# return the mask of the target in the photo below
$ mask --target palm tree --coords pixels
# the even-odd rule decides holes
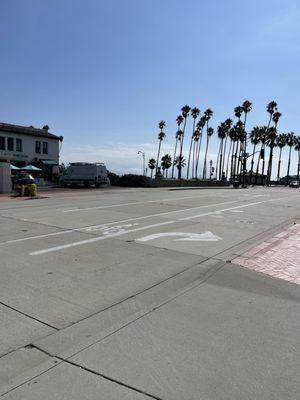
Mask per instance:
[[[219,149],[217,159],[215,173],[215,178],[218,178],[218,174],[219,176],[219,180],[222,168],[222,162],[223,148],[223,144],[224,140],[226,137],[226,127],[225,122],[223,122],[217,127],[217,132],[219,140],[220,138],[220,142]]]
[[[255,183],[257,183],[259,170],[260,161],[262,157],[262,153],[263,154],[262,173],[262,182],[263,184],[263,179],[265,167],[265,145],[267,138],[268,131],[268,127],[266,126],[261,126],[260,129],[260,139],[261,147],[259,156],[257,164],[256,174]]]
[[[243,107],[242,106],[238,106],[234,108],[234,113],[235,115],[238,119],[240,121],[242,114],[244,111]]]
[[[267,181],[270,185],[272,170],[273,154],[273,150],[275,146],[276,148],[277,129],[274,127],[270,127],[268,130],[266,144],[270,149],[269,161],[268,165],[267,176]]]
[[[238,158],[239,144],[241,145],[244,141],[244,125],[242,121],[240,120],[238,120],[235,125],[234,128],[234,141],[236,142],[236,146],[234,158],[233,173],[233,179],[235,179],[235,177],[238,173],[239,169],[239,162]]]
[[[276,142],[277,148],[278,146],[280,150],[278,162],[277,180],[278,181],[280,180],[280,176],[281,162],[282,150],[286,145],[286,134],[283,133],[278,136],[277,137]]]
[[[201,133],[197,128],[194,133],[193,153],[192,166],[192,178],[197,178],[196,171],[196,165],[197,149],[198,143],[201,137]]]
[[[185,131],[187,119],[189,115],[189,113],[191,109],[188,105],[186,105],[181,108],[182,114],[182,116],[184,119],[183,131],[182,136],[180,148],[180,154],[179,156],[182,161],[183,158],[182,154],[183,148],[183,144]],[[181,179],[183,164],[181,163],[179,164],[178,172],[178,179]]]
[[[178,141],[179,141],[182,139],[182,135],[183,133],[181,129],[180,131],[181,124],[183,123],[184,119],[182,116],[183,115],[178,115],[176,119],[177,127],[177,131],[175,137],[175,144],[174,155],[173,159],[174,161],[176,157]],[[174,168],[175,166],[173,161],[172,171],[172,176],[171,174],[172,180],[174,177]]]
[[[210,119],[213,115],[213,111],[209,108],[205,110],[204,114],[206,126],[206,131],[207,139],[205,155],[203,169],[203,179],[206,179],[207,161],[207,153],[209,141],[210,138],[214,132],[213,128],[208,127],[208,123]]]
[[[199,162],[201,147],[203,133],[203,129],[204,129],[206,123],[206,119],[205,115],[203,115],[198,122],[196,126],[197,130],[199,133],[199,138],[197,141],[197,145],[195,151],[195,160],[196,158],[195,167],[195,172],[194,177],[197,178],[198,176],[198,170]]]
[[[206,179],[206,164],[208,148],[209,143],[210,139],[210,138],[213,134],[214,133],[214,129],[212,127],[208,127],[207,130],[207,137],[206,148],[204,161],[203,174],[203,179]]]
[[[196,120],[199,114],[200,114],[200,110],[196,107],[194,107],[191,111],[191,115],[193,119],[193,129],[191,138],[190,143],[189,153],[188,157],[187,170],[187,174],[186,179],[189,179],[189,174],[191,155],[192,147],[194,139],[195,128]]]
[[[268,167],[267,174],[268,178],[268,182],[270,182],[272,173],[273,154],[273,150],[276,146],[277,128],[278,123],[280,118],[282,114],[277,111],[273,113],[272,118],[273,123],[274,121],[274,126],[273,128],[269,128],[269,133],[268,146],[270,147],[270,151]]]
[[[242,172],[243,170],[243,184],[245,183],[244,180],[245,173],[247,168],[247,160],[246,156],[247,144],[247,138],[246,125],[247,117],[248,113],[252,110],[252,103],[249,101],[247,100],[243,102],[242,106],[244,114],[244,132],[243,151],[243,156],[241,159],[241,167],[243,164]]]
[[[165,126],[166,125],[164,121],[162,120],[161,120],[158,125],[160,131],[158,135],[159,144],[158,149],[156,165],[156,174],[157,172],[157,171],[159,163],[159,158],[161,147],[161,143],[164,139],[166,135],[163,131],[163,129]]]
[[[178,171],[185,167],[186,163],[184,158],[181,154],[181,156],[177,156],[174,162],[174,165],[177,167]]]
[[[250,138],[251,142],[253,145],[252,156],[250,172],[251,178],[253,174],[254,165],[254,161],[256,149],[256,146],[259,144],[260,140],[260,127],[256,126],[257,127],[254,127],[250,133]]]
[[[166,179],[168,174],[168,170],[172,165],[172,159],[170,155],[169,154],[165,154],[161,159],[161,167],[164,173],[164,171],[166,171],[165,175]]]
[[[293,132],[286,134],[286,143],[289,148],[290,148],[289,151],[288,165],[287,170],[287,184],[289,184],[290,165],[291,157],[291,152],[292,148],[295,144],[295,136]]]
[[[221,169],[220,174],[221,172],[221,178],[223,175],[225,163],[226,151],[227,141],[229,136],[229,132],[231,128],[233,121],[229,118],[224,121],[226,129],[226,135],[224,147],[223,154],[223,160],[222,165],[220,164],[221,165]]]
[[[152,159],[149,159],[148,164],[149,169],[151,170],[151,180],[153,176],[153,171],[156,167],[156,162],[154,158],[150,158]]]
[[[299,136],[295,138],[295,149],[298,153],[298,157],[297,170],[297,181],[299,181],[300,167],[300,136]]]
[[[273,115],[277,109],[277,103],[275,101],[271,101],[267,106],[266,109],[269,114],[269,121],[267,126],[269,127],[271,123]]]

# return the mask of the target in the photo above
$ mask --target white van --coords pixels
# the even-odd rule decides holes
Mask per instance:
[[[63,188],[69,185],[83,185],[87,187],[93,186],[98,187],[101,185],[109,185],[109,180],[107,171],[106,166],[102,163],[89,163],[77,162],[75,163],[71,163],[67,169],[65,175],[60,176],[60,184]]]

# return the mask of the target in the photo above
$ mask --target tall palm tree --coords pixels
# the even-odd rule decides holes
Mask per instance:
[[[178,115],[176,119],[177,127],[177,131],[175,137],[175,144],[174,155],[173,159],[174,161],[176,157],[178,141],[180,141],[182,137],[183,132],[182,131],[180,128],[182,123],[183,123],[184,119],[182,116],[183,115]],[[174,168],[175,166],[173,161],[172,171],[172,175],[171,173],[172,180],[174,177]]]
[[[185,131],[187,119],[189,115],[189,113],[191,109],[188,105],[186,105],[181,108],[182,114],[182,116],[184,119],[183,131],[181,140],[180,149],[180,154],[179,156],[182,161],[183,158],[182,154],[183,150],[183,144]],[[181,179],[182,173],[183,163],[179,163],[178,173],[178,179]]]
[[[201,148],[203,133],[204,128],[206,123],[206,119],[205,115],[203,115],[198,122],[196,127],[198,132],[199,132],[199,138],[197,141],[197,145],[195,151],[195,160],[196,158],[195,165],[195,178],[199,177],[198,176],[198,169],[200,156]]]
[[[224,121],[225,139],[224,148],[223,148],[221,153],[220,156],[220,164],[219,175],[219,179],[222,179],[224,172],[225,161],[226,155],[226,151],[227,143],[229,135],[229,131],[230,131],[232,124],[233,121],[229,118],[228,118]]]
[[[210,138],[213,134],[214,133],[214,129],[212,127],[208,127],[207,130],[207,138],[205,154],[204,162],[203,173],[203,179],[206,179],[206,167],[207,155],[208,149]]]
[[[200,113],[200,110],[196,107],[195,107],[191,109],[191,115],[193,119],[193,128],[190,143],[189,153],[188,157],[187,170],[187,174],[186,179],[189,179],[190,162],[191,158],[192,146],[194,141],[194,137],[196,121],[197,118]]]
[[[161,159],[161,167],[163,171],[163,174],[165,171],[165,176],[167,179],[168,174],[168,170],[172,165],[172,159],[170,155],[169,154],[165,154]]]
[[[227,133],[228,129],[227,128],[226,122],[227,121],[223,122],[217,127],[217,132],[219,140],[220,138],[220,142],[219,149],[217,159],[215,173],[215,177],[219,179],[221,179],[222,174],[223,158],[223,150],[224,152],[223,145],[225,137],[227,140]]]
[[[265,167],[265,145],[268,135],[267,137],[268,131],[268,127],[266,126],[261,126],[260,129],[260,140],[261,146],[260,153],[258,159],[256,172],[255,183],[257,183],[258,179],[259,169],[260,161],[262,158],[262,154],[263,154],[262,173],[262,182],[263,184],[263,179]]]
[[[290,165],[291,157],[291,152],[292,148],[295,144],[295,136],[293,132],[286,134],[286,143],[289,148],[289,156],[288,160],[287,175],[287,184],[289,184]]]
[[[238,106],[234,108],[234,112],[235,116],[238,118],[239,122],[244,111],[243,106]]]
[[[271,130],[269,133],[269,139],[268,144],[270,148],[269,160],[267,172],[268,180],[269,183],[271,178],[272,172],[273,154],[273,150],[276,145],[277,127],[279,120],[282,114],[280,112],[276,111],[272,114],[272,120],[274,123],[274,127],[275,131],[270,128]]]
[[[299,136],[295,138],[295,149],[298,153],[297,172],[297,181],[299,181],[300,167],[300,136]]]
[[[159,157],[161,148],[161,144],[164,139],[166,135],[163,131],[163,129],[165,126],[166,125],[164,121],[162,120],[161,120],[158,125],[160,131],[158,135],[159,144],[158,149],[156,165],[156,174],[157,172],[157,171],[159,163]]]
[[[225,175],[226,179],[228,179],[229,165],[230,162],[231,166],[231,174],[232,172],[233,160],[234,142],[235,132],[234,127],[230,127],[230,128],[228,131],[228,136],[230,140],[230,144],[227,156],[226,167],[226,171]],[[225,161],[225,158],[224,159]]]
[[[197,178],[196,169],[196,165],[197,149],[198,143],[200,139],[201,135],[201,132],[200,132],[197,127],[194,133],[193,151],[192,166],[192,178]]]
[[[153,176],[153,171],[156,167],[156,162],[154,158],[150,158],[152,159],[149,159],[148,164],[149,169],[151,170],[151,180]]]
[[[234,137],[236,144],[235,154],[234,156],[233,175],[233,179],[235,179],[235,177],[238,173],[239,169],[238,155],[239,147],[239,144],[241,148],[241,145],[244,141],[244,125],[242,121],[240,120],[238,120],[234,127]]]
[[[276,147],[277,130],[275,126],[274,127],[270,127],[268,130],[266,144],[270,149],[269,161],[268,165],[267,176],[267,180],[268,184],[270,184],[272,172],[273,153],[274,147]]]
[[[247,138],[246,125],[247,117],[248,113],[252,110],[252,103],[249,101],[247,100],[243,102],[242,106],[244,114],[244,133],[243,152],[243,156],[241,159],[241,165],[243,165],[244,166],[243,170],[243,181],[244,179],[244,175],[246,171],[247,163],[246,153],[247,147]],[[244,165],[244,161],[245,161],[245,165]]]
[[[282,133],[283,134],[278,135],[276,140],[276,144],[279,149],[280,149],[278,163],[277,176],[277,180],[279,183],[280,178],[281,160],[282,153],[282,149],[286,146],[286,134]]]
[[[203,179],[206,179],[207,165],[207,153],[209,141],[210,138],[214,132],[213,128],[210,128],[208,123],[209,123],[210,118],[213,116],[213,111],[209,108],[205,110],[204,114],[206,125],[206,136],[207,138],[205,155],[203,169]]]
[[[273,115],[277,110],[277,103],[274,101],[270,101],[272,102],[269,102],[266,108],[266,109],[269,114],[269,121],[267,126],[269,127],[271,123]]]
[[[251,166],[250,171],[250,175],[252,178],[254,166],[254,161],[256,149],[256,146],[259,144],[260,140],[260,127],[256,126],[257,127],[254,127],[250,133],[250,140],[253,146],[252,155]]]

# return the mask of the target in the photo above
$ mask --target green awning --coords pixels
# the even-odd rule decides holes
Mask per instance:
[[[41,160],[42,163],[46,165],[58,165],[58,163],[56,161],[52,160]]]

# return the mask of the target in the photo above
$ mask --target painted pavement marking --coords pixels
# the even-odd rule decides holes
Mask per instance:
[[[125,230],[121,232],[112,233],[107,235],[83,240],[63,245],[53,247],[45,249],[39,250],[30,253],[28,254],[32,256],[39,255],[54,252],[73,247],[93,243],[107,239],[112,238],[129,233],[133,233],[139,231],[172,224],[176,223],[179,221],[183,221],[202,217],[215,214],[221,212],[230,211],[234,209],[244,208],[264,203],[286,199],[286,197],[281,198],[261,201],[224,209],[213,211],[206,213],[196,215],[183,218],[179,218],[178,220],[168,221],[161,223],[143,226],[138,228]],[[166,212],[162,214],[167,214]]]

